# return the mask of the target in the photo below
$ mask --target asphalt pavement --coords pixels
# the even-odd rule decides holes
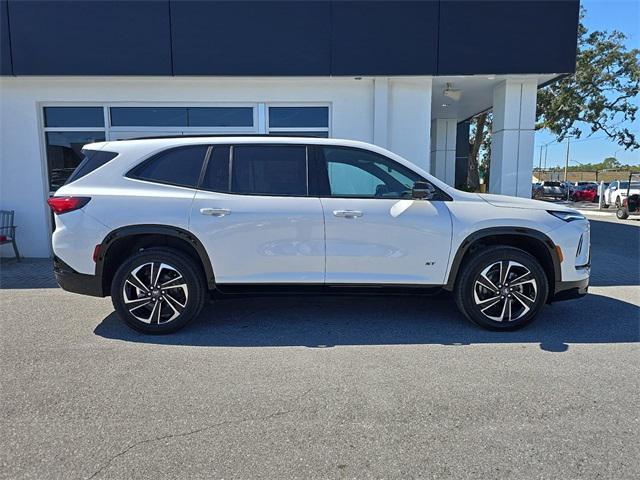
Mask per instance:
[[[48,261],[3,262],[0,271],[0,413],[0,478],[110,478],[304,479],[399,478],[637,478],[640,466],[640,221],[593,215],[592,219],[593,261],[592,287],[587,298],[546,306],[537,322],[517,333],[486,332],[466,322],[447,295],[431,297],[287,297],[224,300],[208,306],[199,319],[177,334],[155,338],[132,332],[115,317],[110,301],[70,294],[54,287]]]

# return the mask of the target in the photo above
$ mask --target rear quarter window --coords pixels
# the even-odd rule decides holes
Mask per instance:
[[[207,145],[179,147],[163,151],[153,156],[131,170],[127,175],[129,177],[153,182],[195,188],[198,182],[208,147]]]
[[[118,153],[106,151],[83,149],[82,153],[84,156],[81,162],[72,173],[65,183],[68,184],[83,177],[112,160],[118,155]]]

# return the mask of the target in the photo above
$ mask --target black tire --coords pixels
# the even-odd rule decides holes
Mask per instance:
[[[454,293],[456,303],[461,312],[472,322],[484,328],[505,331],[519,329],[533,321],[547,300],[549,288],[547,277],[541,265],[531,254],[517,248],[506,246],[493,246],[473,252],[472,257],[464,262],[458,276]],[[510,267],[505,269],[509,279],[504,286],[498,281],[501,275],[501,265]],[[495,291],[482,287],[479,282],[489,285],[485,279],[489,279]],[[520,278],[528,280],[523,284],[508,284]],[[505,319],[502,321],[491,319],[501,316]],[[505,318],[505,313],[509,315],[512,320]],[[515,262],[504,265],[499,262]],[[480,276],[485,271],[485,278]],[[522,277],[530,273],[530,277]],[[497,285],[491,280],[497,280]]]
[[[621,197],[617,197],[615,201],[615,207],[619,209],[622,206],[620,198]]]
[[[629,214],[627,208],[623,207],[619,207],[616,211],[616,217],[621,220],[624,220],[628,218],[629,216]]]
[[[195,261],[188,256],[177,250],[161,247],[154,247],[137,252],[123,262],[116,272],[111,285],[111,295],[113,304],[118,316],[134,329],[147,334],[164,334],[174,332],[183,327],[200,313],[204,305],[206,294],[205,282],[201,270]],[[156,285],[169,284],[164,289],[148,287],[151,285]],[[134,287],[137,278],[144,288]],[[131,276],[136,269],[135,276]]]

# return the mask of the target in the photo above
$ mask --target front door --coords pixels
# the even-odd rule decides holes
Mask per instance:
[[[444,201],[415,200],[410,197],[414,181],[425,181],[420,175],[388,158],[365,150],[340,147],[318,147],[318,162],[320,171],[326,172],[329,192],[321,200],[324,213],[326,242],[326,284],[350,284],[417,284],[438,285],[444,283],[451,242],[451,222],[450,213]]]
[[[190,228],[204,244],[210,257],[217,284],[309,283],[321,284],[324,280],[324,225],[320,198],[308,197],[307,166],[307,148],[303,145],[249,145],[219,146],[213,145],[200,189],[196,194],[191,211]]]

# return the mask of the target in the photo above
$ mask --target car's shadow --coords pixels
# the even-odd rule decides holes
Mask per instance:
[[[524,329],[514,332],[496,332],[484,330],[466,321],[458,311],[449,295],[443,294],[433,298],[380,296],[364,297],[320,297],[319,296],[223,299],[207,306],[199,317],[181,331],[169,335],[157,336],[144,335],[131,330],[112,313],[97,326],[94,333],[105,338],[152,344],[201,346],[206,347],[262,347],[299,346],[322,348],[344,345],[384,345],[429,344],[454,345],[484,344],[535,343],[546,351],[565,352],[571,343],[628,343],[640,341],[640,309],[633,304],[603,296],[591,294],[580,300],[561,302],[545,307],[536,321]]]
[[[640,228],[635,225],[590,219],[592,243],[592,266],[590,284],[594,286],[635,286],[640,285],[640,261],[638,253],[640,246]]]

